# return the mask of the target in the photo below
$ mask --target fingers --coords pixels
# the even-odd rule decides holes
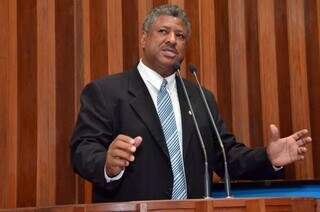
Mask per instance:
[[[302,129],[304,130],[301,130],[293,134],[292,137],[296,140],[298,140],[304,137],[308,134],[308,130],[306,129]]]
[[[298,154],[303,154],[307,152],[307,148],[305,147],[299,147],[297,150]]]
[[[113,158],[112,165],[118,167],[122,170],[123,169],[129,165],[129,162],[126,160],[119,158],[115,158],[117,157]]]
[[[312,138],[310,137],[304,137],[306,138],[302,138],[296,141],[297,145],[300,146],[304,146],[312,141]]]
[[[125,151],[124,151],[120,149],[115,149],[112,151],[110,151],[110,156],[115,158],[119,158],[123,160],[130,161],[130,162],[134,161],[134,157],[132,153]]]
[[[114,176],[118,174],[122,170],[135,160],[134,154],[136,151],[137,147],[139,147],[142,142],[142,138],[139,136],[135,138],[134,139],[128,136],[124,135],[118,135],[110,145],[107,152],[106,163],[106,168],[108,176]]]
[[[142,140],[143,139],[139,136],[134,139],[128,136],[122,135],[118,135],[115,140],[110,144],[109,149],[119,149],[125,151],[129,153],[133,153],[135,152],[137,147],[141,144]]]
[[[278,128],[273,124],[271,124],[269,128],[270,128],[270,140],[271,142],[276,141],[279,139],[280,139],[280,134]]]

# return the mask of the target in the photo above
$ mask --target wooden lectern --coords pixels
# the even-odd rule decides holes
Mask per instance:
[[[203,212],[222,211],[226,212],[230,211],[235,212],[239,211],[256,212],[266,212],[270,211],[275,212],[279,211],[308,212],[320,212],[320,206],[319,208],[320,201],[312,198],[245,198],[223,199],[199,199],[181,200],[177,201],[169,200],[141,201],[129,202],[113,203],[91,204],[70,205],[66,205],[46,207],[38,207],[30,208],[12,209],[0,210],[0,212],[9,211],[43,212],[48,211],[53,212],[78,212],[111,211],[121,212],[126,211],[134,211],[145,212],[149,211],[156,212],[171,212],[175,211],[182,212]]]

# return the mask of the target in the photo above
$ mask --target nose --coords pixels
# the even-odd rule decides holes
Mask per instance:
[[[168,35],[167,41],[171,43],[172,44],[176,44],[177,40],[176,41],[176,36],[174,32],[170,32]]]

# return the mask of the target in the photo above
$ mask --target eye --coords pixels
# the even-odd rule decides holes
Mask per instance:
[[[169,32],[165,29],[159,29],[158,33],[159,31],[159,33],[164,35],[168,33]]]
[[[185,40],[185,35],[182,33],[176,33],[176,37],[181,40]]]

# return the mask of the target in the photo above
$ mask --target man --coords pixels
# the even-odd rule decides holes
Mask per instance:
[[[144,23],[141,44],[144,54],[138,65],[126,72],[96,80],[89,84],[84,90],[81,97],[81,107],[78,119],[71,142],[71,160],[75,171],[83,177],[93,182],[93,202],[157,199],[170,199],[201,198],[204,194],[204,164],[202,151],[180,83],[176,79],[173,64],[182,62],[184,57],[187,44],[191,31],[191,27],[187,16],[179,7],[171,5],[163,5],[152,10],[147,16]],[[274,125],[270,126],[271,138],[268,147],[251,149],[236,141],[233,135],[228,132],[219,113],[213,95],[205,89],[205,94],[227,152],[230,175],[232,179],[254,179],[275,178],[278,173],[275,167],[280,167],[303,158],[306,151],[305,144],[311,142],[311,138],[307,134],[307,130],[302,130],[288,137],[280,139],[278,130]],[[214,171],[222,176],[224,172],[221,151],[200,97],[196,85],[186,80],[185,82],[204,141],[207,150],[210,174]]]

